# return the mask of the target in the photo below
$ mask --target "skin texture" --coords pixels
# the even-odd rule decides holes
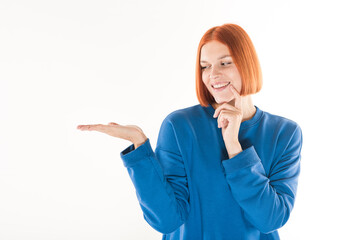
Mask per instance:
[[[242,151],[242,148],[239,142],[238,137],[241,122],[245,121],[252,118],[256,111],[251,99],[251,95],[245,96],[240,96],[239,92],[241,91],[242,83],[239,71],[235,65],[228,49],[227,46],[217,41],[211,41],[202,46],[201,55],[202,81],[216,101],[212,106],[216,110],[213,117],[217,118],[218,123],[218,127],[222,129],[222,133],[223,137],[229,157],[231,158]],[[213,86],[217,83],[230,83],[227,87],[221,91],[216,91]]]
[[[213,89],[211,85],[218,82],[222,82],[227,83],[228,81],[232,85],[240,92],[242,85],[241,77],[239,72],[234,64],[227,46],[217,41],[211,41],[206,44],[202,46],[200,60],[202,71],[202,78],[203,82],[211,94],[215,99],[218,104],[229,102],[235,98],[231,91],[228,87],[221,92],[217,92]]]
[[[132,142],[136,148],[144,143],[147,139],[147,138],[143,132],[142,129],[135,125],[122,125],[112,122],[111,121],[108,125],[100,124],[82,125],[78,125],[77,128],[78,129],[82,131],[96,131],[100,132],[105,133],[111,136],[127,140]]]

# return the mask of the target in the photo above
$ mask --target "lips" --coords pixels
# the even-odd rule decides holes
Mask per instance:
[[[214,86],[218,86],[215,88],[224,87],[222,86],[227,85],[231,82],[217,82],[211,85],[213,89],[214,88],[216,87]]]
[[[230,82],[227,82],[227,83],[216,84],[212,85],[212,88],[214,92],[219,92],[225,90],[230,84]],[[215,88],[214,86],[218,85],[216,86],[223,85],[222,87]],[[225,86],[224,84],[226,84]]]

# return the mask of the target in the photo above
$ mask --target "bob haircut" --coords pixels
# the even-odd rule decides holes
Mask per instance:
[[[235,24],[224,24],[221,26],[217,26],[210,29],[205,33],[200,41],[197,52],[196,69],[196,91],[197,97],[201,105],[206,107],[215,102],[215,100],[202,81],[202,70],[200,64],[201,49],[203,45],[213,40],[218,41],[227,46],[234,63],[238,70],[242,81],[242,87],[240,92],[240,96],[244,96],[256,93],[260,91],[262,87],[262,73],[259,61],[253,44],[247,33],[239,26]]]

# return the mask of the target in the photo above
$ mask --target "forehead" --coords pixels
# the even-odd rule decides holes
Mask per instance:
[[[217,57],[226,55],[230,55],[230,53],[228,47],[220,42],[216,41],[210,41],[202,46],[201,50],[201,54],[200,56],[201,60],[217,60]]]

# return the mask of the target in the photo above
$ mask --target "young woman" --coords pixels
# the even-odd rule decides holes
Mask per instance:
[[[280,239],[277,230],[287,222],[294,204],[300,167],[302,140],[302,131],[298,124],[292,120],[263,111],[252,103],[251,94],[257,93],[262,88],[262,78],[260,66],[255,49],[248,35],[240,26],[233,24],[226,24],[209,29],[204,35],[199,43],[196,67],[196,88],[199,104],[172,112],[164,120],[161,126],[155,151],[151,148],[150,141],[139,127],[132,125],[123,126],[116,123],[89,125],[78,125],[79,130],[93,130],[131,141],[133,144],[121,152],[122,159],[136,189],[137,196],[146,221],[155,229],[163,234],[163,239],[180,240],[190,240]]]

